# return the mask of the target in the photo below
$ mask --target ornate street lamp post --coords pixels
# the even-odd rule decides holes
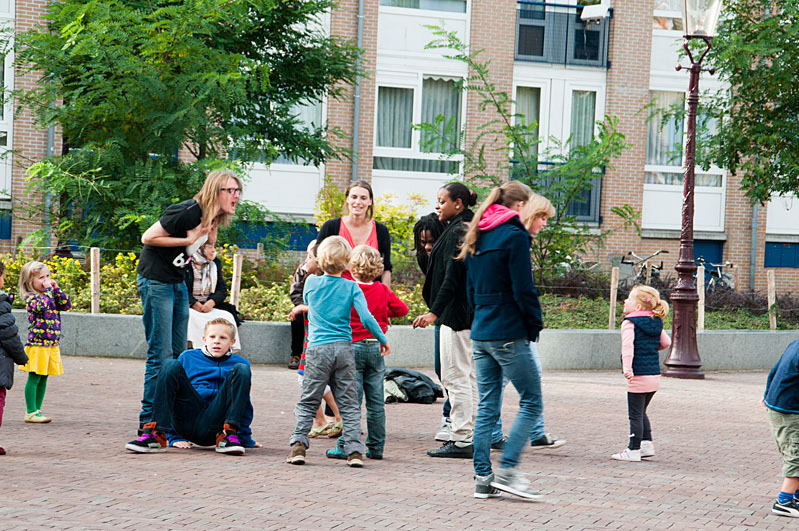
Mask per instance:
[[[695,175],[696,119],[699,100],[699,78],[702,71],[701,63],[711,47],[711,39],[714,34],[722,4],[721,0],[683,0],[682,4],[685,35],[684,47],[691,63],[689,83],[687,133],[684,162],[684,179],[681,238],[678,263],[675,268],[678,274],[677,286],[671,297],[673,307],[672,344],[662,375],[679,378],[703,379],[704,375],[700,370],[702,363],[698,353],[696,333],[697,305],[699,299],[694,278],[697,268],[694,261],[693,238]],[[707,46],[696,60],[689,46],[691,39],[702,39]],[[712,76],[715,70],[707,69]],[[678,65],[677,70],[683,68]]]

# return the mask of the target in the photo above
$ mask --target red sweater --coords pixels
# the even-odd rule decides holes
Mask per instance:
[[[374,282],[370,284],[357,283],[364,293],[367,302],[368,308],[384,332],[387,330],[389,318],[396,317],[401,317],[407,315],[409,310],[407,306],[390,288],[379,282]],[[363,326],[357,313],[353,307],[351,314],[352,342],[364,340],[372,337],[371,333]]]

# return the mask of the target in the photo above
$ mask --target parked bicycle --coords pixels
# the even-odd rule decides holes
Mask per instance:
[[[710,262],[700,256],[696,259],[697,265],[705,266],[706,276],[706,291],[709,293],[718,287],[722,286],[731,289],[735,288],[733,275],[725,272],[723,268],[731,268],[735,265],[731,261],[727,261],[723,264],[715,264]]]
[[[622,258],[621,263],[631,265],[634,273],[633,278],[633,284],[647,284],[647,264],[649,267],[649,283],[660,278],[660,272],[663,268],[662,260],[659,265],[648,263],[651,259],[661,254],[668,254],[668,250],[661,249],[643,258],[637,255],[634,251],[630,251]]]

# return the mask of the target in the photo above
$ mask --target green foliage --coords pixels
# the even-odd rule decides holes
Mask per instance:
[[[799,2],[774,2],[770,0],[726,0],[719,28],[706,62],[716,68],[719,77],[728,88],[718,93],[708,94],[701,103],[712,115],[725,118],[719,121],[717,132],[707,134],[707,160],[742,176],[741,186],[752,200],[767,201],[773,193],[784,194],[799,190],[799,151],[799,88],[796,82],[797,65],[799,61]]]
[[[446,57],[467,64],[470,74],[461,84],[461,88],[477,95],[479,112],[492,112],[495,117],[477,125],[475,138],[467,145],[463,132],[453,131],[457,124],[453,119],[446,123],[440,114],[434,122],[417,126],[431,145],[450,146],[442,153],[447,157],[463,159],[460,179],[484,197],[489,189],[511,178],[524,182],[552,201],[557,213],[535,240],[533,254],[537,269],[543,271],[564,263],[571,264],[575,258],[601,246],[609,234],[615,230],[637,229],[640,214],[627,204],[614,210],[621,222],[612,230],[603,230],[597,234],[568,214],[569,206],[580,201],[601,174],[628,146],[624,136],[618,129],[618,118],[606,116],[603,122],[598,122],[598,133],[587,145],[577,145],[571,137],[565,142],[551,138],[552,147],[539,154],[538,124],[512,112],[514,101],[506,92],[498,89],[491,78],[489,61],[479,61],[480,51],[473,51],[454,33],[435,26],[429,26],[436,37],[426,48],[443,50]],[[549,170],[539,170],[539,161],[548,161]],[[445,142],[454,135],[461,140],[457,142]]]
[[[16,113],[29,108],[40,127],[58,126],[63,135],[64,153],[33,166],[29,178],[36,191],[52,193],[60,239],[114,247],[138,248],[138,237],[169,204],[188,198],[198,191],[205,172],[224,164],[218,160],[228,148],[240,162],[271,161],[277,154],[318,163],[338,154],[329,139],[338,132],[300,124],[296,108],[303,104],[317,105],[326,97],[338,97],[360,74],[355,64],[361,52],[342,39],[325,35],[319,17],[334,4],[331,0],[304,0],[298,3],[273,0],[226,1],[208,0],[68,0],[47,3],[43,24],[0,41],[12,42],[18,87],[26,77],[35,86],[3,93],[3,102],[16,101]],[[265,212],[245,203],[242,207],[251,222],[263,224]],[[185,164],[176,158],[182,148],[191,153],[196,162]],[[7,38],[13,34],[13,28],[6,28]],[[13,51],[8,43],[2,54]]]

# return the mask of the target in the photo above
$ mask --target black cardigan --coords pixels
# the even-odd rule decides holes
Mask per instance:
[[[378,245],[378,250],[382,257],[385,271],[392,271],[393,268],[390,257],[391,251],[391,238],[387,227],[381,223],[375,221]],[[341,224],[341,217],[328,220],[324,223],[317,236],[317,247],[326,237],[339,235]]]
[[[223,303],[224,303],[228,295],[227,286],[222,274],[222,268],[220,259],[217,256],[213,261],[217,267],[217,281],[215,291],[209,295],[208,299],[213,299],[215,302],[215,307],[219,307]],[[185,269],[185,281],[188,292],[189,308],[198,300],[193,295],[193,288],[194,280],[193,265],[191,265]]]
[[[423,288],[423,297],[431,312],[438,317],[436,324],[448,326],[456,331],[470,329],[474,312],[468,302],[466,287],[466,269],[464,261],[453,258],[459,253],[459,246],[467,230],[467,224],[474,218],[474,213],[467,209],[457,215],[450,221],[430,252],[427,271]]]
[[[28,357],[25,352],[20,338],[18,334],[18,329],[15,323],[15,318],[11,311],[12,297],[0,290],[0,388],[11,389],[13,384],[14,368],[14,364],[23,365],[28,362]]]

